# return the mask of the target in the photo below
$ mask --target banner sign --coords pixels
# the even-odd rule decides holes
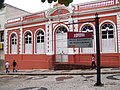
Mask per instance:
[[[72,47],[77,48],[89,48],[93,47],[93,42],[92,38],[92,36],[93,38],[92,33],[88,33],[78,32],[68,32],[68,48],[74,48]]]

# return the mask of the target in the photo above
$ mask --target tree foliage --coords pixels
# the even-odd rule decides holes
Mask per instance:
[[[63,4],[66,6],[70,6],[68,5],[73,2],[73,0],[42,0],[40,1],[44,3],[46,1],[49,3],[56,2],[58,1],[58,3]]]
[[[4,4],[4,0],[0,0],[0,9],[4,8],[5,7]]]

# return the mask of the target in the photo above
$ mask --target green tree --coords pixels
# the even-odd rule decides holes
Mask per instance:
[[[73,0],[41,0],[41,2],[45,3],[43,2],[48,1],[48,3],[57,2],[58,1],[58,3],[63,4],[66,6],[70,6],[68,5],[73,2]]]
[[[1,9],[5,7],[4,2],[4,0],[0,0],[0,9]]]

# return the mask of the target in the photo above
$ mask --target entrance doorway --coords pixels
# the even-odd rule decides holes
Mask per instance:
[[[56,62],[68,62],[68,56],[67,43],[67,29],[63,26],[59,26],[56,31]]]

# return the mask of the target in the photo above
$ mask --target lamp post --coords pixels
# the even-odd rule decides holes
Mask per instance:
[[[95,22],[96,36],[96,54],[97,58],[96,56],[97,62],[97,81],[95,85],[96,86],[103,86],[103,84],[101,82],[101,78],[100,67],[101,69],[100,64],[100,49],[99,36],[99,20],[98,13],[96,13],[95,16]]]

